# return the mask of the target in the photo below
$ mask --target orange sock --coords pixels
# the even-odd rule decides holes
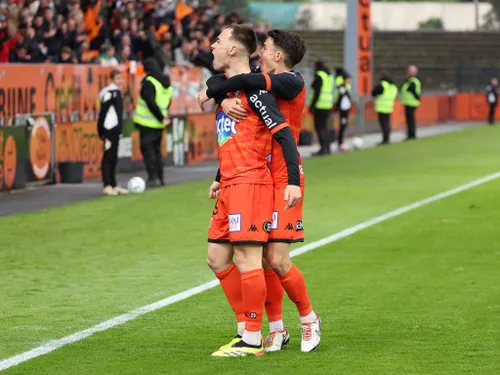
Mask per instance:
[[[241,275],[238,269],[234,263],[233,265],[226,269],[216,274],[216,276],[219,280],[222,288],[236,316],[237,322],[244,322],[245,318],[243,302],[242,296],[241,281]]]
[[[266,283],[263,269],[259,268],[241,274],[241,287],[243,299],[243,304],[246,318],[245,323],[245,331],[256,332],[261,331],[264,312],[264,307],[266,300]]]
[[[300,270],[293,264],[291,269],[285,276],[281,278],[281,283],[283,287],[291,301],[295,303],[299,312],[300,316],[307,316],[312,312],[312,308],[310,300],[308,294],[304,277]]]
[[[270,270],[266,270],[264,271],[267,290],[267,295],[265,307],[267,315],[269,322],[282,321],[282,307],[284,292],[284,290],[279,277],[274,270]]]

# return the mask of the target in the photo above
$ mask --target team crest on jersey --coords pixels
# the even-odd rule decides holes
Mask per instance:
[[[217,136],[218,143],[220,147],[221,147],[235,135],[237,134],[236,122],[232,120],[221,110],[216,116]]]

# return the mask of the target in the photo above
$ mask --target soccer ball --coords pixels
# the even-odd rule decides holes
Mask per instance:
[[[132,193],[142,193],[145,191],[146,185],[144,180],[140,177],[132,177],[128,182],[127,186],[128,190]]]
[[[359,137],[354,137],[352,141],[353,148],[357,150],[361,149],[363,145],[363,140]]]

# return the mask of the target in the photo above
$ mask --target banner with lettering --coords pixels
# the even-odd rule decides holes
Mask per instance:
[[[97,118],[99,106],[98,94],[109,82],[109,75],[112,68],[95,65],[65,65],[47,64],[13,65],[5,64],[0,66],[0,125],[14,125],[16,113],[41,113],[50,112],[55,113],[55,120],[58,124],[79,121],[91,121]],[[173,90],[173,97],[170,112],[175,115],[181,115],[200,112],[196,100],[196,95],[204,86],[204,80],[205,74],[201,68],[196,67],[190,68],[172,67],[169,73]],[[140,92],[142,76],[133,75],[124,70],[125,80],[123,92],[125,109],[133,113]]]

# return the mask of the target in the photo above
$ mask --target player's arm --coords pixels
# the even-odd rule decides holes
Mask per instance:
[[[210,77],[206,82],[208,90],[212,87],[221,84],[221,83],[226,81],[226,77],[224,73],[222,73]],[[215,95],[210,98],[213,98],[217,104],[220,104],[227,96],[227,92],[224,93],[220,95]]]
[[[220,190],[221,187],[220,182],[221,179],[220,168],[219,168],[216,175],[215,180],[211,185],[209,189],[209,193],[208,195],[209,199],[214,199],[218,198],[218,197]]]
[[[249,105],[252,109],[264,122],[273,135],[274,139],[278,142],[282,150],[287,167],[288,175],[288,185],[300,186],[300,176],[297,147],[293,135],[289,126],[279,109],[274,96],[266,91],[250,90],[246,92]]]
[[[297,73],[291,72],[277,74],[255,73],[241,74],[234,76],[208,88],[206,94],[208,98],[214,98],[222,96],[229,92],[233,92],[239,90],[249,90],[253,89],[270,91],[286,100],[292,100],[300,94],[305,84],[303,78]]]

